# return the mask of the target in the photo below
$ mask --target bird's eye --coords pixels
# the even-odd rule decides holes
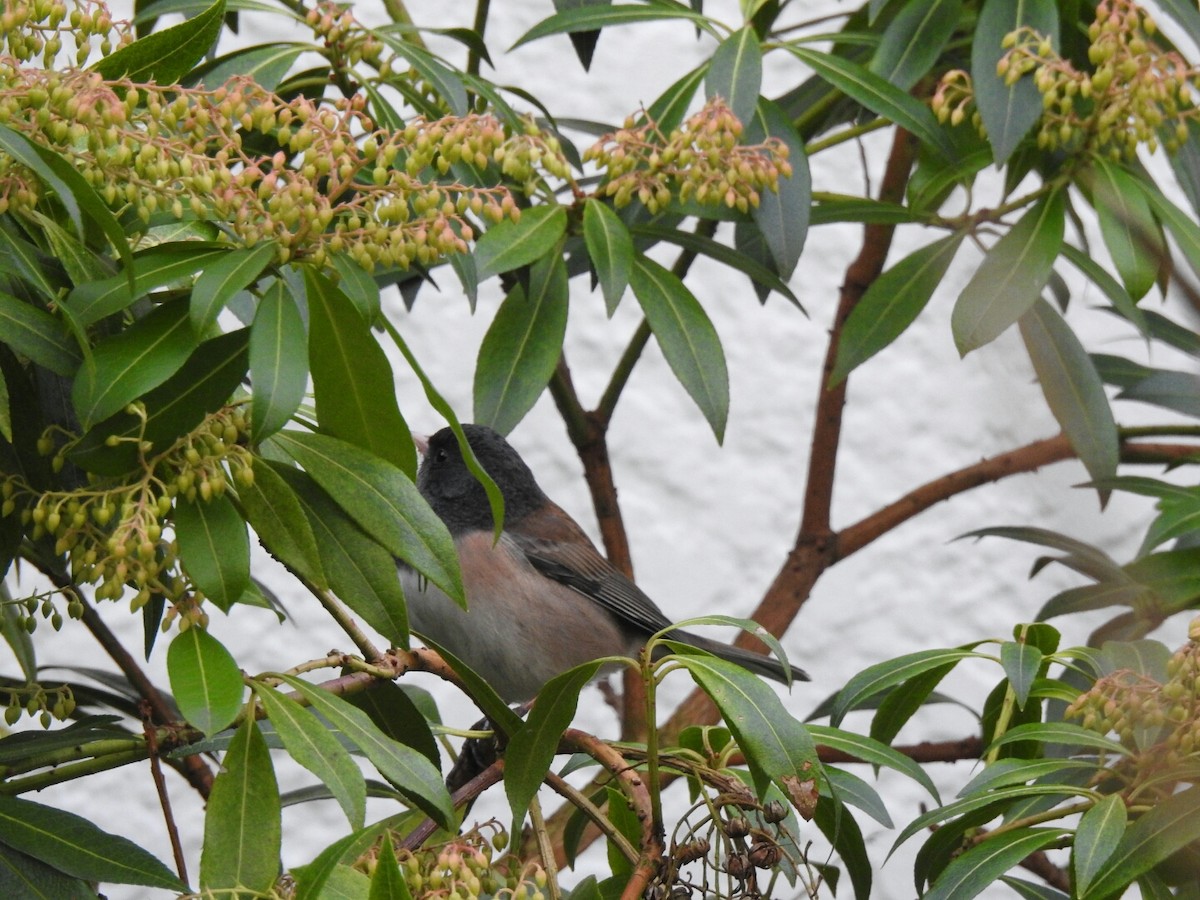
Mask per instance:
[[[447,450],[443,448],[438,450],[435,455],[435,461],[439,463],[444,462],[449,458],[449,454]]]

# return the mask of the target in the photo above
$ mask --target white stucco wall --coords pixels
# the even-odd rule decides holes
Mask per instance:
[[[638,365],[611,427],[612,458],[640,585],[675,619],[709,612],[748,615],[775,574],[796,533],[820,363],[845,267],[860,247],[859,226],[814,227],[792,284],[811,319],[776,296],[761,307],[745,279],[701,259],[687,281],[717,325],[730,365],[732,407],[725,445],[720,447],[652,344]],[[1008,635],[1013,622],[1028,621],[1052,592],[1075,582],[1053,566],[1032,583],[1025,580],[1035,549],[998,541],[950,543],[958,534],[989,525],[1036,524],[1099,543],[1121,560],[1131,556],[1150,515],[1148,504],[1117,494],[1101,517],[1094,494],[1068,489],[1087,475],[1072,461],[969,493],[910,522],[827,573],[784,642],[790,657],[814,676],[793,689],[785,702],[800,718],[859,669],[908,651]],[[960,361],[949,333],[949,310],[978,252],[965,246],[956,269],[915,327],[852,377],[834,501],[834,527],[844,527],[934,476],[1056,432],[1015,332]],[[564,36],[504,52],[520,34],[551,11],[549,2],[496,2],[488,38],[499,81],[527,87],[558,114],[617,122],[659,92],[713,49],[684,23],[605,32],[589,75],[581,70]],[[470,420],[472,360],[500,296],[494,282],[485,286],[473,317],[451,273],[437,273],[442,291],[424,290],[410,314],[394,296],[386,303],[421,361],[464,420]],[[213,612],[212,630],[250,671],[284,668],[349,644],[312,601],[259,552],[260,568],[294,617],[282,627],[267,613],[241,610],[232,620]],[[146,843],[166,862],[170,857],[146,767],[132,767],[87,784],[46,791],[42,799],[95,815],[106,827]],[[631,294],[611,322],[583,277],[573,280],[567,357],[584,404],[593,403],[640,316]],[[579,465],[547,396],[511,437],[553,497],[595,535],[596,531]],[[301,862],[344,832],[347,823],[332,803],[286,810],[285,863]],[[856,147],[846,145],[812,160],[814,189],[861,192],[864,175]],[[1136,356],[1142,348],[1128,330],[1083,309],[1101,299],[1085,290],[1075,294],[1071,321],[1085,323],[1093,347]],[[973,734],[975,722],[959,708],[937,707],[900,738],[946,740]],[[977,704],[1000,677],[999,667],[977,664],[953,673],[942,690]],[[412,427],[431,431],[441,424],[401,361],[395,386]],[[875,896],[889,900],[912,896],[910,860],[916,840],[878,872]],[[173,775],[170,787],[196,878],[200,834],[197,800]],[[96,659],[84,629],[74,626],[54,643],[38,637],[46,664]],[[474,4],[420,0],[408,4],[417,22],[469,26]],[[879,781],[893,816],[901,825],[919,813],[920,789],[887,774]],[[615,738],[615,720],[592,688],[578,718],[579,726]],[[476,714],[452,693],[428,677],[415,679],[441,696],[447,722],[466,727]],[[861,146],[871,184],[878,188],[887,139],[874,135]],[[105,618],[134,646],[140,646],[140,619],[106,605]],[[766,92],[797,79],[794,59],[770,56]],[[880,864],[895,836],[863,819],[873,859]],[[968,778],[968,766],[933,766],[946,797]],[[1078,617],[1060,622],[1066,643],[1082,642],[1098,618]],[[899,231],[891,260],[930,240],[916,229]],[[731,23],[739,19],[736,2],[710,0],[705,11]],[[678,675],[663,688],[664,705],[685,695],[689,685]],[[805,16],[844,9],[843,3],[802,3]],[[503,818],[507,807],[499,794],[476,810]],[[355,12],[370,22],[383,16],[376,3],[359,3]],[[253,16],[245,16],[246,40],[267,40]],[[109,897],[151,896],[150,892],[113,887]],[[1127,405],[1117,415],[1125,423],[1145,414]],[[164,640],[149,667],[161,676]],[[391,810],[373,801],[376,818]],[[1178,643],[1178,627],[1164,639]]]

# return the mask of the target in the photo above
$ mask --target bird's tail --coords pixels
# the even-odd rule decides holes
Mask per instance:
[[[774,657],[719,642],[683,631],[675,631],[667,634],[668,639],[684,643],[713,654],[724,660],[737,664],[758,675],[783,683],[788,683],[788,670],[781,661]],[[795,666],[790,666],[790,675],[792,681],[807,681],[811,678],[805,671]],[[664,647],[663,655],[668,652]]]

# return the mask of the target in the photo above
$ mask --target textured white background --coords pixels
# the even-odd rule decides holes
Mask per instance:
[[[640,585],[675,619],[712,612],[747,616],[771,582],[795,536],[821,358],[845,267],[859,249],[858,226],[814,227],[792,285],[811,318],[775,296],[761,307],[745,278],[700,260],[687,281],[717,325],[730,365],[732,408],[725,444],[720,447],[652,344],[637,365],[609,434],[614,467]],[[798,684],[784,702],[800,718],[863,666],[906,652],[1007,635],[1013,623],[1030,620],[1047,596],[1075,582],[1053,567],[1031,583],[1025,579],[1036,550],[999,541],[951,542],[958,534],[989,525],[1037,524],[1096,542],[1122,560],[1131,557],[1151,512],[1146,504],[1118,494],[1101,516],[1094,493],[1070,489],[1087,475],[1072,461],[969,493],[904,525],[826,574],[784,642],[790,657],[814,676],[812,684]],[[934,476],[1056,432],[1015,332],[960,361],[948,331],[950,306],[980,255],[964,245],[957,266],[915,327],[852,377],[834,499],[834,527],[848,525]],[[566,37],[551,38],[505,53],[519,35],[550,12],[550,2],[495,2],[488,43],[497,66],[496,81],[528,88],[559,115],[618,122],[712,52],[685,23],[611,30],[602,35],[590,75],[579,67]],[[473,317],[450,272],[438,270],[439,291],[424,290],[410,314],[395,296],[384,301],[421,361],[464,420],[470,419],[474,354],[500,298],[494,280],[483,289]],[[258,552],[255,571],[280,593],[293,618],[282,626],[262,611],[242,610],[231,620],[214,611],[212,629],[250,672],[284,668],[348,643],[309,597]],[[171,859],[148,772],[134,766],[87,783],[46,791],[40,799],[79,810]],[[574,279],[566,353],[584,404],[592,406],[640,316],[630,295],[610,322],[584,277]],[[577,461],[547,396],[511,436],[549,493],[595,535],[596,529]],[[821,154],[812,161],[813,189],[851,193],[878,186],[887,145],[879,136]],[[333,803],[318,803],[285,810],[285,864],[300,863],[345,832],[346,822]],[[1092,348],[1135,356],[1145,352],[1128,330],[1084,309],[1103,300],[1074,281],[1073,322],[1082,323]],[[974,733],[975,722],[959,708],[943,706],[923,715],[900,739],[956,739]],[[173,774],[168,782],[196,878],[202,821],[195,795]],[[979,663],[956,670],[943,691],[976,705],[999,678],[998,666]],[[416,382],[399,361],[395,386],[410,424],[419,431],[441,427]],[[88,635],[75,627],[53,643],[39,637],[44,662],[97,664]],[[877,871],[875,897],[910,897],[913,843]],[[469,26],[474,4],[420,0],[408,4],[417,23]],[[879,782],[893,817],[902,824],[918,814],[922,791],[886,772]],[[576,724],[615,738],[615,720],[593,688],[588,690]],[[782,53],[767,60],[767,95],[798,81],[798,62]],[[441,698],[448,723],[469,726],[474,710],[431,678],[417,677]],[[246,42],[305,36],[279,33],[279,20],[243,16]],[[108,606],[105,617],[132,646],[140,646],[140,619]],[[873,861],[880,867],[895,836],[862,817]],[[946,796],[952,796],[971,771],[964,765],[931,767]],[[892,262],[931,238],[915,229],[898,232]],[[1062,620],[1066,642],[1081,642],[1099,618]],[[731,24],[739,21],[736,2],[708,2],[705,10]],[[689,690],[683,675],[663,686],[665,708]],[[798,5],[806,16],[845,9],[842,4],[812,2]],[[355,12],[366,21],[383,21],[379,5],[361,2]],[[499,795],[476,812],[503,817],[506,804]],[[1122,422],[1140,421],[1144,413],[1127,406],[1117,411]],[[151,896],[153,892],[113,887],[111,897]],[[161,677],[165,639],[148,665]],[[308,783],[309,776],[288,773],[284,789]],[[376,819],[393,810],[372,800]],[[1179,642],[1178,626],[1163,639]]]

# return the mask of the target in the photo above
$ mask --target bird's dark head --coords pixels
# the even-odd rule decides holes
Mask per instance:
[[[468,469],[453,431],[447,427],[428,438],[417,480],[419,490],[454,535],[477,529],[489,530],[494,526],[491,511],[484,487]],[[505,502],[505,521],[514,521],[539,508],[546,499],[527,465],[502,435],[486,425],[463,424],[463,431],[476,458],[500,488]]]

